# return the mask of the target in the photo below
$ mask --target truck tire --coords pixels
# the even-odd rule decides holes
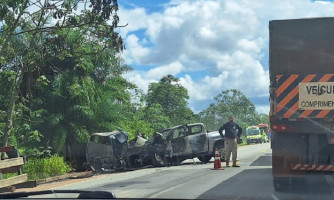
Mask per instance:
[[[197,157],[202,163],[207,163],[211,160],[212,156],[213,155],[205,155]]]

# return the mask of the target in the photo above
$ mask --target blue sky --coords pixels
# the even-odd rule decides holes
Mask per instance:
[[[123,53],[125,63],[132,66],[134,70],[124,75],[129,81],[134,83],[145,92],[150,82],[158,82],[164,75],[171,74],[180,79],[180,83],[187,89],[190,97],[188,105],[196,113],[207,108],[216,96],[224,89],[237,89],[244,93],[255,105],[258,112],[269,113],[268,89],[269,85],[268,59],[269,37],[268,24],[270,20],[317,17],[329,17],[334,15],[334,3],[330,1],[296,0],[292,1],[287,0],[179,0],[118,0],[120,8],[118,14],[120,18],[120,25],[129,24],[124,28],[118,29],[126,44],[126,49]]]

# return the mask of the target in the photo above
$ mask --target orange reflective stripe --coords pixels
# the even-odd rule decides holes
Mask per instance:
[[[282,77],[284,76],[282,75],[276,75],[276,80],[278,80]]]
[[[321,112],[316,115],[316,118],[323,118],[332,110],[322,110]]]
[[[281,85],[280,85],[276,92],[276,96],[278,97],[287,87],[291,85],[292,82],[293,84],[293,80],[294,81],[300,76],[298,75],[292,75]]]
[[[299,107],[299,103],[297,101],[283,116],[283,117],[288,118],[292,116],[293,114],[297,112]]]
[[[300,118],[304,118],[310,115],[313,111],[314,110],[307,110],[303,111],[299,117]]]
[[[333,74],[326,74],[317,82],[326,82],[331,78],[333,77]]]
[[[298,84],[282,101],[278,103],[277,108],[277,112],[280,112],[286,105],[287,104],[298,94],[299,89]]]
[[[278,112],[283,109],[286,105],[287,104],[299,93],[299,85],[295,85],[297,86],[288,94],[286,96],[282,101],[278,103],[277,108],[277,112]],[[301,82],[309,82],[317,75],[313,74],[309,74],[311,75],[307,75]],[[297,109],[298,111],[298,106]],[[292,74],[291,76],[293,76]]]

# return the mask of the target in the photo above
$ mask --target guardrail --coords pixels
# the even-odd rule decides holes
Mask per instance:
[[[29,180],[27,174],[23,174],[22,171],[22,167],[25,163],[25,159],[24,158],[19,156],[18,150],[13,146],[6,146],[4,147],[0,147],[0,151],[2,155],[2,153],[6,153],[8,158],[6,159],[0,160],[0,192],[5,191],[12,191],[16,190],[15,185],[23,183]],[[18,175],[16,176],[5,179],[3,179],[3,174],[10,173],[14,173],[12,172],[17,172]]]

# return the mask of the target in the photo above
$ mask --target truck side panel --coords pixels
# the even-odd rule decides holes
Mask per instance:
[[[283,74],[298,74],[303,73],[307,74],[328,73],[333,72],[334,60],[334,18],[315,18],[311,19],[274,20],[269,22],[270,36],[270,50],[269,54],[270,58],[270,63],[269,67],[270,71],[270,80],[275,82],[276,75]]]

